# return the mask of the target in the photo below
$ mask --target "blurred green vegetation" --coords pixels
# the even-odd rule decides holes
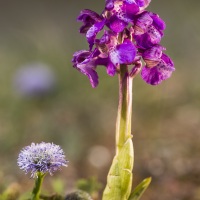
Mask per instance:
[[[70,162],[68,168],[54,175],[65,183],[66,191],[70,191],[75,185],[76,179],[85,178],[96,175],[101,182],[105,182],[111,159],[114,154],[114,137],[118,98],[118,85],[117,76],[112,78],[107,75],[103,67],[99,67],[100,84],[96,89],[92,89],[87,78],[72,68],[71,59],[74,52],[81,49],[86,49],[87,45],[84,36],[79,35],[78,30],[81,24],[76,22],[76,17],[82,9],[87,8],[94,10],[100,13],[104,7],[104,0],[96,2],[89,0],[76,1],[68,0],[43,0],[27,1],[23,0],[13,1],[0,1],[0,94],[0,192],[13,182],[19,182],[24,188],[31,188],[34,183],[17,168],[16,159],[21,148],[33,142],[53,142],[60,145],[65,150],[67,157]],[[158,1],[152,0],[149,10],[157,13],[166,21],[167,27],[162,43],[167,49],[167,53],[173,58],[176,70],[171,78],[160,85],[155,87],[146,85],[139,76],[134,80],[133,95],[133,128],[135,151],[134,186],[144,178],[149,176],[153,178],[151,185],[143,197],[144,200],[200,200],[200,163],[199,159],[200,151],[200,103],[199,64],[200,26],[198,20],[200,16],[200,0],[178,0]],[[36,98],[27,98],[17,94],[13,81],[14,75],[20,67],[33,62],[39,62],[49,65],[57,80],[57,86],[55,92],[49,96]],[[107,152],[107,156],[102,165],[93,165],[89,156],[96,146],[104,147],[95,151],[97,160],[102,157],[102,149]],[[48,185],[50,177],[46,177],[44,190],[52,191],[52,187]]]

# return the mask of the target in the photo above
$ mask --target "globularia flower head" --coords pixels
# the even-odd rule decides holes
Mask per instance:
[[[130,73],[130,75],[134,76],[142,69],[141,75],[142,79],[147,83],[152,85],[156,85],[169,78],[175,69],[172,60],[165,54],[162,52],[166,49],[159,44],[164,34],[164,30],[166,26],[164,21],[156,14],[145,10],[145,9],[149,4],[151,0],[106,0],[105,8],[101,15],[88,9],[82,10],[77,20],[83,22],[80,32],[85,35],[89,45],[89,50],[82,50],[75,53],[72,60],[74,67],[89,78],[92,87],[96,87],[98,84],[98,75],[95,68],[99,65],[105,65],[108,75],[113,76],[118,72],[120,67],[127,65],[132,66]],[[97,38],[99,32],[103,30],[105,26],[106,28],[103,34],[100,38]],[[146,65],[142,66],[142,60],[143,60]]]
[[[31,173],[31,177],[33,177],[33,178],[37,177],[37,173],[39,172],[43,174],[50,173],[51,176],[55,171],[59,170],[63,166],[67,166],[67,162],[68,162],[65,158],[64,152],[63,151],[60,147],[59,145],[56,145],[52,143],[45,143],[43,142],[38,144],[33,143],[29,146],[27,146],[23,148],[19,155],[17,162],[19,167],[26,173]]]
[[[20,94],[21,95],[28,97],[37,97],[49,94],[54,91],[56,85],[56,81],[54,73],[51,70],[48,65],[41,63],[30,63],[30,64],[23,66],[19,69],[15,75],[14,80],[14,86],[16,90],[16,92]]]

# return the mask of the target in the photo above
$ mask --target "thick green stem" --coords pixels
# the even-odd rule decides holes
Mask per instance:
[[[114,158],[110,169],[108,175],[107,180],[107,184],[103,196],[102,200],[128,200],[131,190],[132,184],[132,180],[133,158],[134,158],[133,147],[131,131],[131,127],[132,105],[132,80],[133,78],[129,75],[128,70],[128,66],[124,65],[121,65],[119,75],[119,102],[117,118],[116,127],[116,154]]]
[[[123,146],[127,139],[132,137],[131,132],[131,128],[132,108],[132,77],[129,76],[128,72],[128,68],[126,65],[122,65],[121,67],[120,65],[119,82],[119,99],[118,110],[116,126],[116,149],[117,153]]]
[[[33,189],[32,194],[31,200],[37,200],[41,199],[39,198],[41,186],[44,178],[45,174],[43,174],[40,172],[38,172],[37,176],[38,174],[38,176],[35,181],[35,185]]]

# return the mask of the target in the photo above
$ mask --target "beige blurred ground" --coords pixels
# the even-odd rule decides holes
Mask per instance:
[[[87,48],[86,39],[77,32],[81,24],[76,22],[76,18],[81,9],[88,8],[100,12],[104,7],[104,1],[83,0],[79,1],[65,0],[54,1],[50,0],[31,0],[5,1],[0,0],[0,145],[0,191],[13,182],[18,182],[28,189],[32,187],[33,182],[19,170],[16,164],[16,159],[21,148],[33,142],[53,142],[62,146],[70,163],[68,168],[56,174],[56,178],[62,179],[66,185],[66,190],[70,190],[78,178],[85,178],[96,175],[101,182],[105,182],[106,176],[114,151],[114,136],[118,97],[118,88],[117,77],[112,78],[107,75],[103,67],[99,67],[98,71],[100,75],[100,84],[96,89],[92,89],[87,78],[71,67],[71,59],[74,51]],[[176,70],[171,79],[165,81],[162,85],[154,87],[145,84],[139,76],[134,80],[133,94],[133,128],[135,151],[134,186],[145,177],[152,176],[153,182],[142,200],[200,200],[200,88],[199,77],[200,27],[199,23],[200,15],[200,1],[196,0],[167,0],[152,0],[149,10],[156,12],[167,22],[167,28],[162,43],[167,49],[167,53],[174,59]],[[13,84],[14,75],[20,67],[36,61],[48,65],[55,75],[57,82],[56,92],[46,97],[38,98],[24,98],[18,95]],[[99,161],[95,163],[95,157]],[[48,181],[44,184],[48,185]]]

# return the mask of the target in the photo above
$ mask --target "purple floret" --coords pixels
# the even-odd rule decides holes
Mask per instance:
[[[133,43],[128,39],[126,39],[122,44],[118,44],[113,50],[109,52],[110,59],[111,61],[114,65],[123,64],[129,64],[133,63],[134,60],[136,55],[136,49]]]
[[[145,49],[153,47],[155,45],[159,44],[163,35],[163,31],[165,28],[165,22],[157,15],[153,13],[146,11],[139,15],[138,14],[136,21],[135,19],[135,24],[134,28],[135,34],[134,38],[139,48],[141,48]]]
[[[92,86],[92,87],[96,87],[98,84],[98,75],[96,71],[95,72],[96,64],[95,59],[97,59],[97,57],[95,58],[96,51],[92,52],[84,50],[80,50],[80,51],[75,52],[73,56],[73,60],[71,61],[75,64],[73,66],[83,74],[87,76],[88,76],[89,79]]]
[[[88,9],[85,9],[84,11],[83,9],[77,18],[77,21],[79,21],[83,22],[83,26],[80,29],[80,33],[82,33],[86,34],[87,32],[94,24],[103,20],[103,17],[102,17],[98,14],[95,12]]]
[[[153,85],[157,85],[161,83],[164,80],[168,79],[171,75],[174,70],[175,70],[174,65],[172,61],[166,54],[162,54],[161,60],[155,67],[151,68],[150,68],[146,66],[142,69],[141,75],[143,80],[147,83]]]

